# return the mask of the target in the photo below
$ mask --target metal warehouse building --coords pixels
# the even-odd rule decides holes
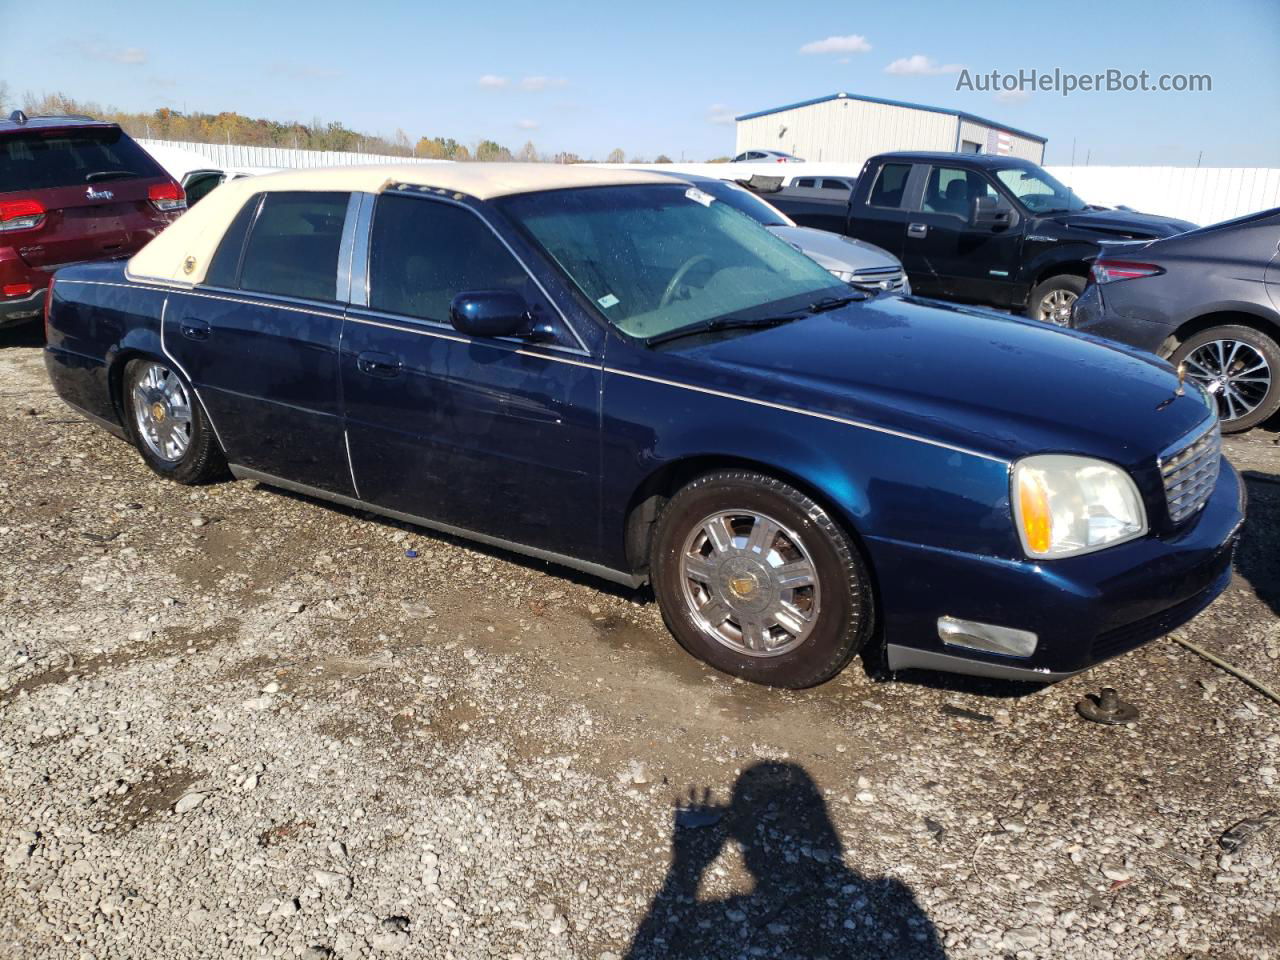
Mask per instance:
[[[753,149],[781,150],[811,161],[836,161],[861,165],[867,158],[878,153],[895,150],[929,150],[1003,154],[1042,163],[1046,138],[960,111],[844,93],[844,92],[736,117],[736,154]]]

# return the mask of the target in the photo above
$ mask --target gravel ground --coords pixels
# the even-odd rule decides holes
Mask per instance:
[[[856,664],[833,682],[808,692],[779,692],[734,682],[695,663],[667,636],[650,596],[239,481],[190,490],[155,479],[127,446],[69,412],[49,389],[34,334],[0,333],[0,957],[504,957],[1280,958],[1280,822],[1227,855],[1217,838],[1237,821],[1279,808],[1280,707],[1167,639],[1045,690],[919,674],[876,683]],[[1181,632],[1273,685],[1280,684],[1280,448],[1261,430],[1226,446],[1250,482],[1251,518],[1230,591]],[[1142,710],[1131,727],[1098,727],[1075,716],[1075,701],[1109,684]]]

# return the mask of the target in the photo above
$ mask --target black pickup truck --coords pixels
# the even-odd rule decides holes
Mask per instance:
[[[1195,228],[1194,224],[1174,219],[1088,205],[1044,169],[1029,161],[1003,156],[955,153],[895,152],[869,158],[849,195],[817,196],[813,190],[781,190],[767,194],[767,199],[799,224],[841,233],[879,246],[901,259],[916,294],[1019,310],[1045,321],[1067,325],[1072,305],[1085,287],[1089,264],[1104,243],[1168,237]]]

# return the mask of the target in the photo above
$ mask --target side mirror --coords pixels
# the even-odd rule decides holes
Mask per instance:
[[[985,228],[995,231],[1010,227],[1012,219],[1012,211],[1004,201],[988,195],[981,195],[972,199],[970,207],[969,225],[976,228]]]
[[[528,305],[520,294],[510,290],[463,291],[453,298],[450,305],[450,320],[455,329],[467,335],[486,337],[531,336],[535,334],[535,324]]]

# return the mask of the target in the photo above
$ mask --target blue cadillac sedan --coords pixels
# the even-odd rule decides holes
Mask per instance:
[[[47,369],[65,401],[133,444],[155,473],[182,484],[204,483],[229,473],[467,537],[635,586],[650,582],[672,634],[690,653],[737,677],[794,688],[834,676],[861,650],[877,650],[891,669],[915,667],[1049,682],[1157,638],[1195,615],[1225,587],[1243,514],[1242,483],[1221,454],[1218,418],[1204,392],[1155,359],[1099,340],[1011,318],[899,299],[866,299],[753,221],[692,185],[648,173],[530,164],[443,164],[293,172],[224,184],[127,263],[74,266],[58,272],[47,308]]]

